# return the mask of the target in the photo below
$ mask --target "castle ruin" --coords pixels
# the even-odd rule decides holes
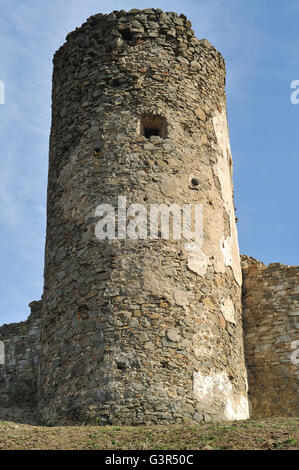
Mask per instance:
[[[32,313],[27,322],[0,327],[0,339],[5,343],[6,361],[0,368],[0,408],[23,407],[38,409],[41,421],[47,425],[95,422],[102,424],[124,424],[128,425],[236,420],[273,415],[298,416],[298,369],[295,351],[299,296],[299,268],[273,264],[268,267],[253,259],[239,254],[233,197],[232,164],[227,122],[225,90],[225,63],[220,53],[206,40],[197,40],[186,16],[154,9],[94,15],[69,35],[54,57],[52,104],[52,124],[50,141],[44,286],[42,301],[31,303]],[[144,211],[184,208],[188,205],[201,207],[202,237],[193,243],[183,237],[163,237],[163,228],[136,222],[136,214]],[[100,204],[116,208],[116,218],[110,225],[115,236],[99,238]],[[168,215],[172,230],[177,220]],[[124,225],[122,217],[127,217],[128,226]]]

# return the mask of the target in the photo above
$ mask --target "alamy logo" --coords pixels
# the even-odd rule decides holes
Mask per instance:
[[[116,239],[123,240],[127,238],[131,240],[146,239],[163,239],[168,240],[170,239],[177,240],[183,239],[194,242],[188,244],[188,249],[200,249],[203,237],[203,208],[202,204],[185,204],[181,206],[174,203],[170,205],[162,204],[149,204],[149,210],[144,205],[136,203],[127,207],[127,198],[124,196],[118,196],[118,205],[117,212],[111,204],[102,204],[98,206],[95,211],[95,216],[102,219],[97,222],[95,229],[96,236],[99,240],[103,240],[107,239],[112,240]]]
[[[5,104],[5,87],[4,82],[0,80],[0,105],[3,104]]]
[[[3,341],[0,341],[0,365],[4,365],[5,363],[5,346]]]
[[[299,103],[299,80],[296,80],[292,81],[290,86],[292,90],[293,88],[294,90],[291,94],[290,99],[291,103],[295,105]]]
[[[299,340],[296,340],[291,342],[291,349],[295,349],[294,350],[291,355],[291,360],[292,364],[297,365],[299,364]]]

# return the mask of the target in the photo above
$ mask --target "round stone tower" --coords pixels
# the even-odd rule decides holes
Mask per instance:
[[[225,92],[225,67],[223,58],[207,40],[197,40],[186,16],[153,9],[95,15],[69,35],[54,57],[52,123],[50,144],[45,271],[42,325],[42,346],[39,391],[39,406],[45,424],[57,424],[94,421],[103,424],[175,423],[243,419],[248,417],[246,370],[244,360],[241,309],[241,275],[232,188],[232,164],[227,124]]]

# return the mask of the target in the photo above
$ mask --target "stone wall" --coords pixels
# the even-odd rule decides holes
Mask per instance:
[[[248,257],[243,257],[243,302],[244,332],[242,322],[241,289],[242,280],[233,199],[232,164],[226,114],[224,59],[208,41],[195,38],[190,23],[184,15],[148,9],[95,15],[69,35],[54,57],[52,123],[50,143],[44,288],[43,302],[32,302],[30,318],[26,322],[0,327],[0,338],[5,344],[6,361],[0,368],[0,410],[15,407],[38,408],[45,424],[66,424],[95,421],[100,424],[127,424],[200,422],[248,419],[246,356],[252,417],[276,415],[298,415],[297,346],[299,268],[273,264],[268,267]],[[150,237],[145,224],[136,224],[136,208],[127,213],[128,205],[139,203],[149,213],[151,204],[201,205],[202,239],[194,243],[185,238],[163,237],[157,228],[157,237]],[[95,209],[104,202],[116,210],[116,238],[99,239],[101,216]],[[128,237],[129,228],[137,237]],[[123,225],[124,213],[129,224]]]
[[[66,42],[55,55],[54,60],[46,242],[42,329],[42,345],[39,405],[44,421],[49,424],[96,420],[101,424],[116,423],[131,424],[238,419],[248,417],[241,307],[241,272],[233,202],[232,169],[226,112],[224,59],[208,41],[195,38],[190,23],[184,15],[147,9],[95,15],[68,36]],[[101,218],[94,212],[100,203],[110,204],[122,215],[118,196],[127,197],[126,206],[139,203],[149,212],[149,204],[201,204],[203,208],[203,246],[182,239],[148,238],[130,239],[122,233],[113,240],[99,240],[96,235]]]
[[[243,273],[244,282],[243,287],[243,306],[245,350],[249,384],[249,396],[251,407],[251,417],[282,416],[298,416],[299,412],[298,378],[299,372],[299,343],[298,338],[299,316],[299,266],[287,266],[276,263],[266,266],[250,257],[242,257]]]
[[[0,329],[0,341],[4,342],[5,357],[4,358],[4,364],[0,364],[0,414],[3,409],[12,408],[37,408],[37,382],[40,347],[41,301],[30,303],[31,313],[27,321],[15,324],[3,325]]]

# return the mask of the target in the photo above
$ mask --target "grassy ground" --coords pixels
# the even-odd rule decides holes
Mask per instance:
[[[0,450],[15,450],[20,449],[33,450],[44,450],[48,449],[55,450],[73,450],[77,449],[86,450],[182,450],[213,449],[217,450],[228,449],[268,449],[275,450],[298,449],[298,430],[299,418],[269,418],[260,420],[252,420],[229,423],[198,425],[130,427],[109,426],[105,427],[89,426],[59,427],[46,427],[34,426],[4,421],[0,421]]]

